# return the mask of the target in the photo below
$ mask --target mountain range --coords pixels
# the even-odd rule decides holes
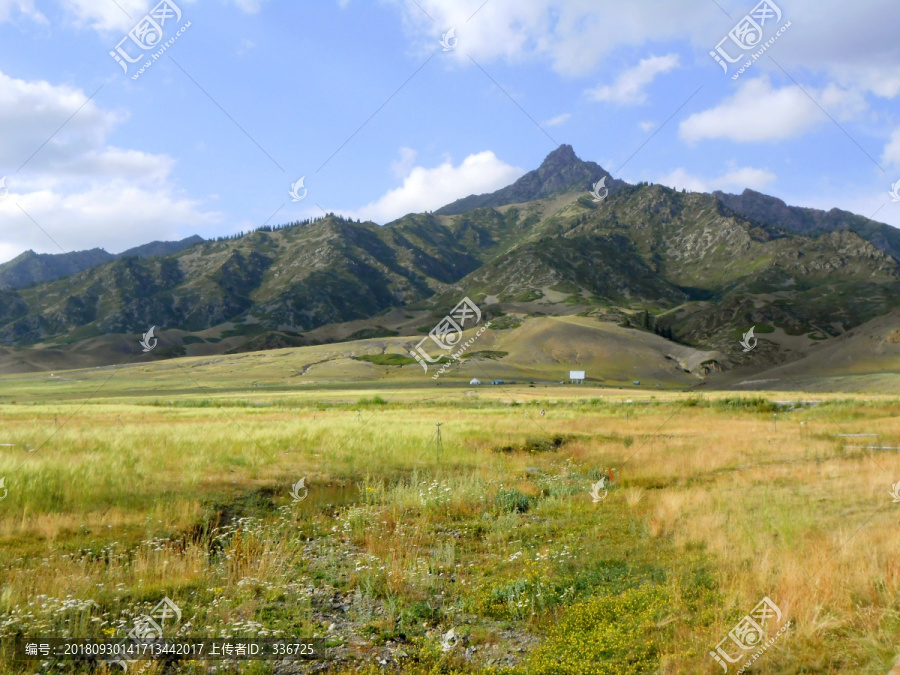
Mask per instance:
[[[169,255],[178,252],[203,241],[201,237],[195,235],[176,242],[168,242],[156,241],[130,249],[118,254],[111,254],[101,248],[57,254],[38,254],[30,249],[11,260],[0,265],[0,289],[14,290],[67,277],[88,269],[114,260],[131,257],[144,258]]]
[[[631,185],[613,177],[599,165],[579,159],[571,146],[563,145],[515,183],[494,193],[468,196],[431,213],[409,214],[383,226],[333,216],[276,227],[265,227],[240,237],[209,242],[196,237],[177,242],[157,242],[114,256],[98,249],[60,257],[25,253],[0,268],[0,346],[57,352],[94,350],[101,362],[121,360],[125,351],[116,336],[139,334],[155,324],[162,346],[153,357],[245,351],[397,336],[417,340],[465,295],[479,304],[489,316],[512,327],[527,317],[576,315],[638,331],[653,333],[672,344],[718,352],[714,369],[738,368],[747,358],[736,348],[742,334],[754,326],[761,345],[757,353],[770,365],[805,356],[806,349],[892,312],[900,303],[900,230],[836,208],[828,212],[789,206],[780,200],[747,189],[741,195],[693,193],[645,183]],[[592,187],[603,178],[609,193],[591,194]]]

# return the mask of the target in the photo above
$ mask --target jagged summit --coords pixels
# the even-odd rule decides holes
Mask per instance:
[[[607,178],[606,186],[612,193],[626,185],[625,182],[612,178],[611,174],[596,163],[582,160],[576,155],[572,145],[562,144],[550,153],[543,161],[539,168],[528,173],[511,185],[492,193],[468,196],[443,207],[434,213],[441,215],[455,215],[483,207],[497,207],[551,197],[568,192],[590,190],[593,184],[603,177]]]
[[[811,236],[834,231],[849,230],[869,241],[880,250],[900,261],[900,229],[836,208],[826,211],[806,207],[790,206],[780,199],[746,188],[741,195],[730,194],[719,191],[713,193],[725,206],[757,223],[774,227],[790,233]]]

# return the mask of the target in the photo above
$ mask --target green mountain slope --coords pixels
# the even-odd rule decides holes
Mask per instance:
[[[144,258],[171,255],[203,241],[201,237],[194,235],[179,241],[156,241],[126,250],[119,254],[111,254],[101,248],[57,254],[38,254],[30,250],[23,253],[12,260],[0,265],[0,290],[14,290],[67,277],[82,271],[114,260],[133,257]]]
[[[29,250],[9,261],[0,265],[0,289],[13,290],[44,282],[66,277],[88,268],[108,262],[114,259],[113,255],[99,248],[89,250],[78,251],[67,254],[39,254]]]
[[[815,209],[791,206],[786,205],[782,200],[747,189],[740,196],[718,192],[714,193],[728,208],[756,222],[769,225],[787,232],[808,235],[841,230],[849,230],[858,234],[881,250],[900,260],[900,229],[839,209],[833,209],[827,212]]]
[[[276,228],[266,227],[245,236],[197,243],[167,255],[117,258],[56,281],[0,292],[0,345],[63,350],[90,343],[92,353],[101,353],[105,338],[140,333],[155,324],[163,346],[153,357],[290,347],[371,336],[419,337],[466,294],[494,318],[505,314],[595,317],[700,349],[718,351],[716,367],[732,368],[748,360],[737,347],[741,334],[756,324],[761,333],[790,336],[791,350],[771,341],[753,355],[771,366],[900,307],[900,263],[883,244],[896,236],[889,226],[778,206],[778,200],[745,192],[740,203],[726,195],[679,192],[661,186],[608,180],[609,196],[598,202],[587,191],[604,172],[598,165],[578,159],[569,146],[561,146],[537,169],[503,190],[458,202],[432,214],[411,214],[382,227],[333,216]],[[155,243],[142,248],[145,254],[162,250]]]

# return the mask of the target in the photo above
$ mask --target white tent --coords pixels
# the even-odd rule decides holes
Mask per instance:
[[[477,378],[473,378],[470,382],[470,385],[479,385],[482,383]]]

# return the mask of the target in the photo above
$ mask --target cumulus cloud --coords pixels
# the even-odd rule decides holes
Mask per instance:
[[[671,53],[664,56],[653,56],[643,59],[635,66],[623,72],[611,86],[600,86],[586,92],[592,100],[600,102],[606,101],[622,105],[636,105],[645,102],[647,97],[645,90],[658,75],[671,71],[679,65],[679,54]]]
[[[716,190],[740,192],[747,188],[759,191],[764,189],[775,181],[777,176],[768,170],[750,167],[731,167],[729,171],[720,176],[712,178],[704,178],[691,174],[683,168],[679,168],[660,178],[657,183],[676,189],[684,189],[695,192],[710,192]]]
[[[466,52],[480,62],[541,60],[565,75],[583,75],[591,72],[617,49],[675,40],[689,42],[697,55],[707,62],[712,73],[719,67],[706,55],[753,3],[733,5],[731,20],[712,4],[687,0],[645,0],[633,3],[603,3],[592,0],[519,0],[515,2],[489,2],[479,9],[484,0],[390,0],[403,14],[408,30],[416,36],[423,51],[433,52],[437,39],[450,26],[457,26],[460,47],[450,55],[467,64]],[[896,38],[896,24],[884,19],[897,13],[895,0],[867,0],[864,10],[840,0],[792,0],[789,6],[782,4],[784,19],[804,28],[794,30],[779,41],[773,55],[791,73],[799,69],[828,76],[844,87],[855,86],[884,97],[900,96],[900,73],[895,66],[900,60],[900,42]],[[776,68],[764,60],[754,66],[763,70]]]
[[[0,123],[4,129],[15,129],[16,133],[0,134],[0,164],[18,166],[40,147],[54,131],[81,106],[79,113],[43,149],[38,161],[48,162],[60,159],[62,155],[77,153],[97,146],[119,119],[115,114],[100,110],[83,90],[63,85],[53,85],[45,81],[28,81],[12,78],[0,71]]]
[[[448,159],[435,168],[414,167],[408,172],[401,186],[388,192],[380,198],[356,210],[343,212],[348,216],[376,222],[382,224],[411,213],[433,210],[466,196],[491,192],[508,185],[523,175],[525,171],[501,161],[491,150],[467,156],[457,167]]]
[[[501,59],[517,61],[537,58],[549,62],[556,71],[569,75],[581,75],[592,71],[599,61],[621,45],[638,46],[650,40],[661,40],[683,36],[685,29],[700,31],[702,26],[715,26],[715,15],[693,0],[670,0],[635,3],[599,3],[594,0],[520,0],[516,2],[484,2],[480,0],[418,0],[417,5],[406,0],[392,0],[403,13],[409,30],[419,38],[422,49],[433,51],[435,42],[448,27],[456,26],[459,47],[451,55],[467,63],[467,53],[480,62]]]
[[[739,142],[775,141],[802,136],[830,120],[799,86],[789,85],[779,89],[773,88],[767,76],[744,82],[736,94],[711,109],[693,114],[680,124],[680,137],[690,143],[706,139],[726,139]],[[851,118],[866,109],[865,99],[858,92],[843,90],[833,84],[821,90],[806,89],[832,117],[840,120]]]
[[[112,146],[105,140],[126,116],[101,109],[84,91],[72,87],[12,78],[0,71],[0,128],[16,129],[16,133],[0,136],[0,165],[23,168],[7,176],[8,195],[0,203],[0,216],[5,224],[0,233],[0,256],[9,257],[28,248],[43,252],[60,252],[52,240],[67,250],[98,246],[116,251],[154,239],[181,236],[185,227],[202,232],[223,221],[222,214],[205,210],[199,201],[186,197],[169,179],[176,163],[171,156]],[[49,136],[69,119],[54,137]]]
[[[0,236],[0,253],[7,251],[14,255],[30,248],[39,252],[60,253],[59,247],[66,251],[100,247],[115,252],[154,240],[179,238],[187,234],[184,228],[202,232],[222,222],[221,214],[203,212],[198,201],[179,196],[170,186],[150,188],[115,180],[99,181],[82,189],[66,190],[58,185],[48,189],[31,183],[20,184],[13,179],[9,185],[10,195],[0,203],[0,212],[4,221],[10,224]]]
[[[70,19],[78,26],[85,26],[104,33],[123,32],[130,30],[140,18],[144,16],[152,6],[149,0],[121,0],[102,2],[95,0],[60,0]]]

